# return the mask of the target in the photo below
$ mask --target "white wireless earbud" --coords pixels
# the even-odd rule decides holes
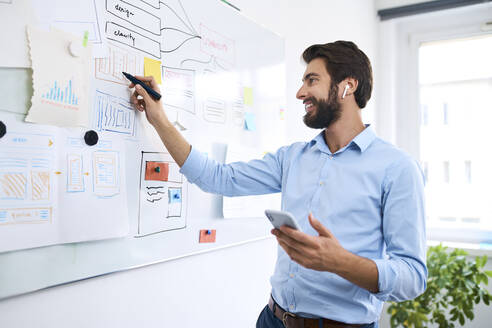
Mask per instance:
[[[349,88],[349,87],[348,83],[345,87],[344,91],[341,98],[344,99]]]

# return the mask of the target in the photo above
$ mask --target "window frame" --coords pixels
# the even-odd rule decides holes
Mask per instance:
[[[388,71],[383,71],[378,79],[378,99],[382,99],[378,105],[376,120],[379,134],[407,152],[420,162],[420,130],[422,122],[419,88],[418,63],[420,44],[426,42],[470,37],[491,34],[492,30],[485,30],[481,28],[492,16],[492,3],[487,3],[475,5],[397,19],[380,23],[380,52],[377,61],[387,64]],[[478,244],[492,240],[492,231],[481,231],[477,229],[460,229],[458,235],[456,229],[450,228],[436,228],[428,225],[427,232],[427,240],[459,242]]]

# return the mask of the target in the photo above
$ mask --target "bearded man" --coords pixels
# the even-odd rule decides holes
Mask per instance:
[[[130,88],[136,87],[131,99],[136,109],[143,111],[190,183],[196,184],[204,191],[230,196],[240,196],[282,192],[282,209],[293,214],[298,220],[303,232],[285,226],[272,230],[279,243],[277,263],[271,282],[271,298],[257,319],[257,328],[326,327],[376,327],[385,300],[400,301],[415,298],[425,290],[427,276],[423,176],[418,164],[406,153],[378,137],[370,125],[363,124],[361,113],[371,95],[373,81],[370,60],[352,41],[337,41],[332,43],[312,45],[305,50],[302,56],[307,65],[297,97],[305,106],[304,123],[309,127],[323,130],[314,139],[285,146],[259,160],[222,165],[208,158],[190,145],[173,126],[165,114],[161,102],[150,97],[142,87],[131,84]],[[152,77],[138,77],[155,90],[160,91]]]

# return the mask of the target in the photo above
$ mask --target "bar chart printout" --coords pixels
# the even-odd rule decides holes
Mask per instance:
[[[73,90],[72,85],[72,80],[69,80],[66,86],[61,86],[59,82],[54,81],[53,85],[49,87],[49,90],[42,94],[42,98],[47,101],[54,103],[62,104],[71,105],[78,108],[78,103],[79,101],[77,96]]]
[[[89,107],[90,65],[92,61],[92,44],[82,47],[78,56],[72,56],[67,48],[68,44],[82,44],[83,39],[68,33],[55,29],[47,31],[28,25],[27,30],[33,73],[33,95],[31,99],[31,106],[24,120],[28,122],[65,127],[76,126],[89,127]]]

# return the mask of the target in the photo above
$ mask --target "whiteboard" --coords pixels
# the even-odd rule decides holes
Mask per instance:
[[[66,212],[94,209],[99,216],[113,219],[102,234],[97,225],[89,222],[84,237],[71,231],[67,238],[38,244],[24,244],[23,249],[0,253],[0,299],[69,282],[160,262],[269,237],[270,226],[267,220],[255,218],[223,219],[221,196],[205,193],[186,181],[143,114],[133,111],[128,101],[130,93],[126,80],[118,73],[123,70],[133,74],[142,74],[144,57],[162,61],[162,94],[165,111],[193,147],[224,163],[228,143],[232,142],[264,152],[275,150],[284,143],[285,125],[283,118],[285,94],[284,39],[253,22],[219,0],[173,0],[165,1],[115,0],[75,2],[67,1],[74,8],[81,6],[94,9],[94,15],[85,9],[86,23],[79,27],[76,15],[63,19],[63,4],[57,13],[56,0],[42,1],[43,6],[53,5],[53,14],[39,11],[40,1],[23,1],[22,6],[30,14],[19,18],[17,25],[21,26],[31,17],[46,28],[55,27],[76,34],[92,26],[92,41],[97,48],[90,73],[91,83],[89,114],[91,126],[62,128],[23,122],[33,93],[30,68],[12,68],[29,64],[3,63],[0,56],[0,79],[11,82],[0,85],[0,120],[7,123],[7,133],[51,133],[59,136],[61,146],[55,154],[65,160],[58,166],[62,171],[70,161],[72,172],[78,172],[79,158],[101,159],[102,151],[118,151],[121,164],[119,197],[127,216],[115,214],[116,205],[108,205],[106,210],[98,210],[97,203],[116,200],[114,192],[94,200],[96,165],[80,178],[74,179],[69,187],[64,184],[58,187],[62,196],[70,190],[80,192],[82,178],[85,182],[84,193],[75,193],[82,201],[59,207],[58,221],[69,229],[73,228]],[[103,148],[109,145],[115,149],[93,149],[83,144],[83,135],[88,129],[99,133]],[[201,229],[216,229],[216,243],[198,243]],[[80,146],[80,152],[67,151],[67,144]],[[156,165],[163,169],[166,178],[154,173]],[[17,44],[14,48],[21,52],[26,44]],[[0,3],[3,9],[17,2]],[[120,114],[121,120],[107,119]],[[39,224],[31,229],[42,227],[45,223]],[[120,8],[130,9],[131,15]],[[135,39],[128,42],[130,33]]]

